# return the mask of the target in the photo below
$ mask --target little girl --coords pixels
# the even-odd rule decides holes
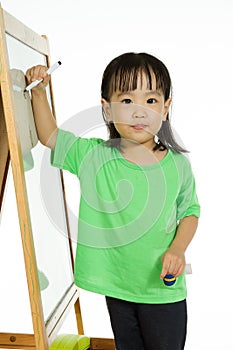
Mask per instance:
[[[101,91],[103,114],[109,133],[109,140],[105,141],[98,138],[85,138],[77,137],[70,132],[58,129],[47,100],[45,88],[49,81],[49,77],[46,73],[47,68],[43,66],[32,67],[26,72],[27,83],[43,78],[43,82],[32,90],[32,103],[39,140],[51,149],[51,165],[70,171],[79,178],[81,190],[78,230],[78,237],[74,275],[75,283],[81,288],[105,295],[117,350],[184,350],[187,323],[185,270],[185,252],[196,231],[200,210],[195,189],[195,182],[189,161],[182,153],[186,151],[174,140],[169,120],[169,108],[171,104],[171,82],[168,70],[160,60],[146,53],[125,53],[110,62],[103,75]],[[167,273],[176,276],[176,282],[171,286],[164,285],[163,279]]]

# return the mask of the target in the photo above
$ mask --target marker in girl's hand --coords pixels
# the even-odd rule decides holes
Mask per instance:
[[[30,90],[36,86],[44,80],[42,79],[38,79],[40,80],[36,80],[29,84],[25,89],[25,91],[29,91]],[[59,61],[57,62],[48,69],[46,73],[49,75],[57,69],[61,64],[61,62]]]
[[[170,274],[166,274],[164,278],[163,277],[163,281],[166,286],[170,286],[174,285],[176,281],[176,277],[174,275]]]

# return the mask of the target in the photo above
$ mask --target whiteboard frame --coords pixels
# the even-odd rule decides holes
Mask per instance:
[[[0,82],[1,94],[0,123],[3,127],[3,131],[1,139],[1,149],[3,149],[0,166],[0,182],[1,190],[0,195],[1,203],[4,191],[9,164],[9,151],[14,182],[20,228],[24,257],[31,311],[34,334],[22,334],[0,333],[0,348],[48,350],[50,346],[71,308],[74,307],[76,316],[78,333],[83,335],[83,327],[79,301],[79,294],[77,286],[73,283],[68,288],[68,292],[59,300],[56,308],[49,319],[45,322],[43,312],[37,268],[28,200],[26,187],[21,149],[15,121],[13,94],[6,40],[6,34],[10,35],[22,43],[44,55],[48,66],[50,66],[49,49],[49,44],[47,38],[36,33],[22,23],[17,19],[2,9],[0,4],[0,71],[1,77]],[[67,229],[69,234],[70,245],[69,245],[71,264],[68,261],[73,270],[74,262],[68,220],[67,211],[66,214]],[[53,112],[55,117],[55,110],[52,86],[50,83],[50,92]],[[62,172],[60,172],[65,209],[66,207],[64,185]]]

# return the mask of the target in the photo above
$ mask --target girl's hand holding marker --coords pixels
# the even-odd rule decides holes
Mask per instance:
[[[48,83],[50,78],[49,75],[51,75],[61,64],[61,62],[59,61],[57,62],[49,68],[47,70],[47,67],[38,65],[34,67],[27,71],[26,75],[28,82],[30,82],[28,86],[26,87],[25,91],[28,91],[34,88],[40,84],[41,82],[40,88],[44,88],[46,87]]]

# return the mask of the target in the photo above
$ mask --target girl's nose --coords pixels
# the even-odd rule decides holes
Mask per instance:
[[[135,107],[133,113],[133,117],[136,118],[145,118],[147,117],[147,113],[144,107],[138,105],[136,106]]]

